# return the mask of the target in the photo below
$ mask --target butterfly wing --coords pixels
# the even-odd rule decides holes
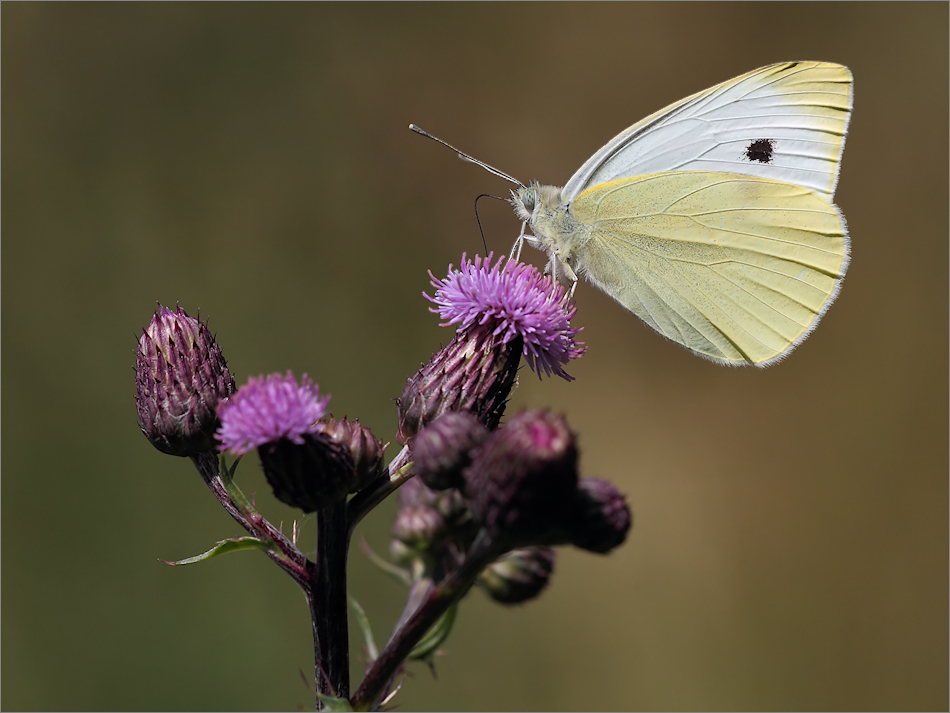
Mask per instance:
[[[757,176],[705,171],[674,171],[621,179],[597,185],[581,194],[572,205],[576,219],[590,228],[589,239],[577,255],[577,266],[596,285],[662,335],[706,357],[722,363],[765,365],[781,358],[808,335],[836,295],[848,264],[849,243],[844,218],[835,206],[818,193],[802,187]]]
[[[735,78],[670,105],[622,132],[595,154],[573,176],[562,190],[561,199],[568,204],[588,188],[621,178],[668,171],[720,171],[777,180],[808,188],[830,202],[833,197],[852,106],[852,76],[846,67],[833,63],[799,62],[767,66]]]

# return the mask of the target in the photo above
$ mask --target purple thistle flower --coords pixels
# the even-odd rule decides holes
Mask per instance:
[[[218,409],[221,425],[217,435],[221,450],[230,450],[240,455],[266,444],[285,439],[299,445],[304,444],[304,436],[318,433],[321,429],[315,424],[325,413],[330,397],[320,398],[318,386],[304,373],[299,387],[292,372],[288,371],[286,375],[272,374],[267,376],[253,377],[232,396],[220,403]]]
[[[343,431],[350,428],[338,428],[339,424],[317,422],[324,416],[329,397],[320,398],[319,388],[304,374],[299,385],[290,371],[286,375],[274,374],[253,378],[219,406],[221,426],[217,434],[221,449],[241,454],[257,449],[265,475],[277,498],[287,504],[307,512],[320,511],[340,501],[366,484],[378,471],[373,464],[362,463],[370,468],[357,471],[355,459],[366,454],[354,453],[354,444]]]
[[[442,326],[457,324],[459,334],[475,326],[489,329],[502,345],[521,337],[523,341],[523,354],[530,367],[537,373],[555,374],[567,380],[573,380],[561,367],[586,352],[586,346],[574,338],[580,330],[569,325],[577,309],[567,301],[564,288],[529,264],[505,261],[503,256],[491,267],[492,253],[485,259],[477,255],[472,263],[463,253],[461,267],[455,271],[450,264],[448,277],[440,281],[430,272],[431,283],[436,289],[435,297],[424,296],[437,306],[431,310],[444,320]]]

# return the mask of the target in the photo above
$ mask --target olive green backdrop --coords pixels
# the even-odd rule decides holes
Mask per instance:
[[[209,318],[237,380],[274,371],[308,372],[331,395],[334,414],[358,416],[386,441],[395,434],[395,403],[407,377],[449,337],[422,297],[428,277],[481,248],[472,205],[479,192],[506,193],[505,183],[406,130],[412,121],[517,177],[561,185],[586,158],[622,128],[673,101],[759,66],[783,60],[836,60],[855,73],[855,107],[836,199],[850,222],[854,258],[841,295],[816,332],[783,363],[765,370],[720,368],[666,342],[586,283],[577,289],[578,316],[590,352],[571,367],[575,383],[523,374],[510,408],[550,406],[565,413],[581,438],[583,473],[610,478],[627,493],[637,521],[626,546],[606,557],[564,550],[549,591],[530,605],[504,610],[476,591],[467,598],[434,679],[423,665],[414,666],[398,700],[403,709],[948,709],[948,4],[478,4],[472,5],[2,4],[2,706],[6,709],[192,710],[313,708],[301,671],[313,672],[306,603],[288,578],[258,553],[240,553],[185,569],[161,565],[242,533],[206,490],[189,462],[158,454],[139,433],[135,419],[133,365],[136,339],[158,301]],[[399,613],[403,591],[353,548],[350,585],[383,640]],[[480,212],[491,247],[506,253],[520,226],[507,205],[486,200]],[[295,513],[275,502],[253,458],[237,474],[266,515],[288,527]],[[359,529],[372,547],[385,552],[394,507],[387,501]]]

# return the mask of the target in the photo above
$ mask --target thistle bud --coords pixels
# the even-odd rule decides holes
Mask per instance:
[[[464,412],[451,412],[440,417],[421,430],[412,443],[411,450],[415,473],[428,487],[437,490],[462,487],[462,472],[471,462],[472,452],[487,438],[489,431],[473,414]]]
[[[419,478],[412,477],[399,488],[397,497],[400,508],[408,507],[412,507],[420,505],[433,506],[437,501],[439,497],[439,493],[427,487]]]
[[[466,492],[471,501],[474,516],[497,539],[510,547],[562,544],[569,541],[569,530],[578,480],[575,437],[563,417],[541,410],[522,413],[512,419],[502,428],[492,433],[476,454],[470,467],[464,471]]]
[[[375,480],[382,473],[384,446],[369,429],[361,425],[358,419],[351,422],[345,417],[339,421],[329,418],[314,424],[321,432],[332,440],[348,448],[351,454],[357,477],[356,481],[351,492],[355,492],[365,487]]]
[[[398,497],[399,507],[394,525],[394,535],[398,541],[418,549],[443,549],[451,543],[462,550],[468,545],[477,530],[468,503],[457,489],[438,491],[430,489],[417,477],[413,477],[400,488]]]
[[[606,553],[623,543],[632,525],[632,514],[623,494],[609,482],[596,478],[583,478],[579,480],[575,506],[575,515],[571,530],[571,543],[578,547],[597,553]]]
[[[521,343],[498,344],[492,334],[486,330],[474,330],[458,335],[414,375],[409,379],[402,395],[397,401],[398,423],[397,442],[405,445],[427,424],[447,413],[457,411],[471,411],[490,429],[496,428],[504,412],[509,394],[515,383],[521,356]]]
[[[411,547],[398,539],[393,539],[390,543],[390,550],[389,555],[391,561],[401,567],[409,567],[419,559],[419,553]]]
[[[214,434],[220,423],[215,410],[219,402],[235,391],[234,383],[219,347],[205,324],[188,316],[179,305],[174,313],[161,305],[139,339],[136,364],[136,403],[140,428],[151,443],[163,453],[179,456],[193,456],[215,450]]]
[[[435,538],[443,533],[445,528],[445,519],[438,509],[440,494],[428,488],[417,478],[413,477],[400,488],[398,496],[399,506],[393,528],[393,534],[396,540],[414,549],[427,549],[432,545]]]
[[[467,528],[472,520],[471,511],[468,502],[458,489],[452,488],[436,492],[438,496],[433,506],[450,525],[454,529]]]
[[[232,396],[220,404],[221,427],[217,434],[221,444],[220,448],[242,454],[257,448],[266,477],[278,499],[305,512],[317,511],[343,499],[357,487],[358,479],[351,449],[324,434],[318,422],[325,412],[329,397],[321,399],[317,385],[304,374],[299,387],[291,371],[284,376],[276,374],[251,379]]]
[[[555,551],[548,547],[529,547],[510,551],[498,559],[479,574],[477,584],[495,601],[505,604],[516,604],[525,602],[538,596],[548,585],[554,567]]]
[[[398,511],[393,527],[393,535],[397,540],[414,549],[421,550],[430,549],[445,531],[445,521],[437,511],[430,507],[423,505],[416,506],[402,508]]]

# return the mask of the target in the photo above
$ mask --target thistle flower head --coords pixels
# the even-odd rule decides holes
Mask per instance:
[[[462,471],[470,464],[473,451],[486,439],[490,431],[470,412],[450,412],[441,416],[421,430],[412,443],[411,450],[416,476],[429,487],[435,490],[443,490],[460,487],[462,483]]]
[[[553,571],[555,559],[555,551],[548,547],[536,546],[512,550],[503,555],[479,574],[477,584],[494,600],[503,604],[520,604],[537,597],[548,585]]]
[[[617,488],[607,481],[597,478],[586,477],[579,479],[571,541],[575,546],[597,553],[607,553],[624,542],[633,522],[632,514],[624,496]]]
[[[179,305],[174,312],[158,304],[158,309],[139,340],[136,364],[136,403],[140,428],[152,444],[163,453],[180,456],[192,456],[215,450],[214,435],[219,423],[215,406],[235,391],[235,385],[219,346],[204,323],[187,315]]]
[[[413,507],[403,507],[397,513],[393,527],[394,538],[413,549],[424,550],[431,548],[444,533],[446,526],[445,521],[435,509],[424,505]]]
[[[338,421],[332,418],[328,418],[317,423],[316,428],[326,436],[349,449],[352,457],[357,476],[357,480],[354,486],[356,490],[362,489],[382,474],[383,466],[383,454],[386,447],[374,435],[369,428],[361,425],[358,419],[350,421],[346,417]]]
[[[457,324],[459,333],[477,327],[491,331],[499,343],[506,344],[520,337],[523,341],[523,354],[530,367],[538,374],[555,374],[567,380],[573,380],[562,368],[570,361],[584,354],[586,347],[574,338],[580,330],[569,324],[577,309],[566,300],[564,288],[531,265],[517,262],[507,262],[503,256],[492,267],[491,254],[486,258],[477,257],[471,262],[464,255],[459,270],[453,270],[450,264],[448,277],[440,281],[430,272],[431,284],[437,289],[434,297],[424,296],[437,306],[430,311],[438,313],[444,321],[442,326]]]
[[[473,514],[495,539],[511,547],[563,544],[570,541],[570,529],[578,483],[576,438],[564,418],[543,410],[523,412],[490,435],[474,456],[471,464],[463,473],[466,493],[471,500]]]
[[[470,514],[467,503],[459,491],[455,489],[437,491],[430,488],[418,477],[413,477],[400,488],[398,498],[400,508],[428,507],[434,510],[453,525],[470,519]]]
[[[450,412],[467,411],[475,414],[490,431],[497,427],[503,415],[509,394],[516,381],[522,351],[520,338],[506,344],[499,343],[489,331],[473,329],[456,335],[451,342],[438,352],[409,379],[401,397],[397,399],[399,425],[397,442],[407,444],[425,425]]]
[[[235,394],[220,404],[218,410],[221,420],[221,427],[217,433],[221,450],[230,450],[237,454],[244,454],[267,443],[287,440],[299,445],[304,443],[304,435],[319,433],[320,427],[315,424],[325,414],[329,396],[321,398],[318,387],[305,373],[302,377],[299,387],[293,374],[289,370],[285,376],[278,374],[249,378],[248,382]]]
[[[361,486],[361,477],[357,470],[351,445],[323,432],[326,426],[317,422],[324,415],[329,397],[321,398],[317,386],[304,374],[299,385],[290,371],[284,376],[274,374],[251,379],[219,407],[221,426],[218,432],[221,449],[241,454],[257,449],[265,475],[277,498],[287,504],[307,512],[319,511],[339,501]]]
[[[395,560],[405,563],[426,552],[437,557],[451,557],[463,551],[470,543],[477,530],[467,503],[459,491],[455,489],[437,491],[428,487],[417,477],[413,477],[400,488],[398,498],[399,506],[393,528],[394,544],[390,547]]]

